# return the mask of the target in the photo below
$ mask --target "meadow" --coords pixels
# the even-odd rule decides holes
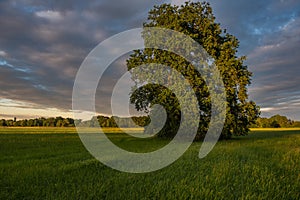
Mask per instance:
[[[151,173],[139,174],[133,174],[120,172],[105,166],[91,156],[81,142],[74,128],[0,128],[0,199],[300,199],[300,129],[253,129],[248,136],[235,138],[231,140],[218,142],[212,152],[202,160],[197,157],[202,142],[195,142],[182,157],[168,167]],[[155,138],[144,140],[136,139],[123,134],[115,129],[105,129],[110,139],[123,148],[137,152],[143,152],[152,151],[165,145],[170,141]]]

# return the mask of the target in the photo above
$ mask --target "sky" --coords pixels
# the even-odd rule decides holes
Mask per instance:
[[[51,0],[40,1],[36,0],[2,0],[0,4],[0,118],[26,118],[58,116],[72,117],[72,90],[76,74],[81,64],[90,51],[101,42],[117,33],[134,28],[141,27],[143,22],[147,19],[147,13],[155,4],[170,3],[179,5],[185,1],[177,0],[169,1],[145,0],[121,0],[75,1],[67,0],[63,1]],[[295,120],[300,120],[300,0],[221,0],[209,0],[217,21],[229,33],[237,37],[240,42],[239,55],[246,55],[248,68],[253,73],[252,84],[249,88],[249,99],[254,100],[261,108],[263,118],[278,114],[284,115]],[[117,59],[107,71],[105,78],[100,81],[97,93],[97,112],[101,114],[109,114],[111,110],[109,106],[111,89],[126,69],[124,58]]]

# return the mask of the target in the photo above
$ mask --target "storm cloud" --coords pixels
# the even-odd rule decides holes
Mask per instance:
[[[63,113],[71,110],[73,85],[76,74],[83,60],[94,47],[102,41],[115,34],[132,28],[141,27],[143,22],[147,20],[147,13],[155,4],[172,3],[179,5],[182,1],[148,1],[133,0],[67,1],[8,0],[0,2],[0,97],[3,101],[0,105],[0,116],[5,117],[4,109],[13,108],[13,101],[25,103],[21,105],[30,109],[57,109]],[[254,74],[249,90],[251,99],[255,100],[261,107],[263,116],[280,113],[296,119],[300,119],[300,81],[299,77],[300,19],[300,2],[296,0],[262,0],[247,1],[223,0],[225,1],[211,0],[216,19],[228,32],[236,36],[240,41],[239,55],[244,55],[248,56],[247,65]],[[97,112],[110,114],[110,102],[111,88],[126,70],[125,58],[121,58],[112,65],[101,82],[98,91]]]

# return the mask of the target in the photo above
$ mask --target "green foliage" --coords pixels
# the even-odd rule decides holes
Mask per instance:
[[[282,116],[277,114],[269,118],[258,118],[255,123],[255,124],[252,125],[253,128],[287,128],[296,127],[300,127],[300,122],[289,119],[285,116]]]
[[[129,117],[125,117],[111,116],[113,117],[101,116],[102,115],[94,117],[90,120],[78,122],[80,123],[75,124],[82,127],[96,127],[100,126],[104,128],[115,128],[119,127],[126,128],[133,128],[137,126],[139,126],[143,127],[148,124],[149,124],[150,120],[151,119],[147,116],[142,116],[136,117],[138,116]]]
[[[7,126],[6,120],[2,119],[1,121],[0,119],[0,126]]]
[[[273,121],[272,121],[270,125],[272,129],[273,128],[280,128],[281,127],[279,123],[275,120]]]
[[[71,118],[56,117],[55,119],[54,117],[46,118],[27,119],[19,120],[9,120],[1,119],[0,122],[0,126],[17,127],[75,127],[75,124],[79,126],[88,127],[96,127],[100,125],[100,126],[106,128],[104,127],[114,128],[119,126],[123,128],[127,128],[139,126],[143,127],[148,124],[150,123],[150,118],[148,116],[132,117],[119,117],[115,116],[111,117],[103,116],[99,115],[101,116],[94,117],[90,120],[85,121],[79,120],[75,120]],[[116,119],[118,123],[119,124],[117,126]]]
[[[173,164],[161,170],[152,173],[138,174],[121,173],[105,166],[91,156],[82,144],[74,128],[0,128],[0,199],[132,199],[275,199],[300,199],[299,189],[300,185],[300,159],[299,155],[300,137],[299,131],[255,131],[244,137],[232,140],[219,142],[211,153],[203,159],[199,160],[198,155],[201,142],[194,143],[182,157]],[[156,138],[142,141],[125,135],[108,133],[113,141],[118,145],[135,152],[148,152],[160,148],[169,141]]]
[[[167,4],[156,6],[149,12],[148,21],[144,23],[144,27],[159,27],[166,28],[181,32],[189,36],[203,46],[204,48],[215,61],[215,63],[221,73],[225,86],[227,97],[227,116],[225,125],[222,133],[221,138],[230,138],[234,135],[244,135],[248,133],[250,125],[255,121],[259,114],[259,109],[254,102],[248,100],[247,87],[251,82],[251,73],[243,63],[246,58],[244,56],[240,57],[236,56],[239,46],[239,42],[237,38],[227,33],[216,22],[209,3],[192,2],[188,2],[179,7],[179,6]],[[148,49],[136,50],[127,61],[128,71],[143,64],[152,63],[158,63],[172,67],[178,71],[188,79],[197,96],[200,111],[201,119],[196,140],[204,137],[209,125],[211,113],[211,101],[207,86],[200,74],[196,72],[192,64],[188,62],[183,58],[173,53],[157,49]],[[131,103],[135,104],[137,109],[142,111],[149,112],[149,107],[154,104],[160,104],[164,106],[167,112],[167,122],[164,128],[158,135],[161,136],[171,137],[176,134],[181,117],[180,106],[175,95],[170,90],[158,85],[147,85],[132,94],[131,99]],[[146,80],[152,73],[144,73],[144,79]],[[139,84],[140,79],[136,80],[136,89]],[[169,80],[168,84],[172,84]]]
[[[74,119],[70,118],[65,118],[59,117],[53,118],[55,117],[45,118],[41,117],[43,118],[29,119],[16,120],[16,118],[13,120],[6,120],[4,119],[0,120],[0,126],[17,127],[73,127],[75,126]]]

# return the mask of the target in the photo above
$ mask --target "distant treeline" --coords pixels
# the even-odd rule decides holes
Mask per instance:
[[[118,127],[117,124],[121,127],[127,128],[136,127],[135,125],[144,126],[150,123],[150,119],[148,116],[132,117],[133,118],[127,117],[118,117],[114,116],[110,117],[104,116],[97,116],[88,121],[76,120],[69,118],[58,117],[44,118],[28,119],[16,120],[16,118],[13,120],[6,120],[4,119],[0,120],[0,126],[15,127],[75,127],[75,124],[79,126],[88,127],[96,127],[99,125],[102,127]],[[255,124],[250,127],[255,128],[283,128],[296,127],[300,127],[300,122],[289,119],[286,116],[276,115],[269,118],[258,118]]]
[[[46,118],[27,119],[17,120],[15,117],[13,120],[9,120],[1,119],[0,122],[0,126],[13,127],[75,127],[75,124],[79,126],[90,127],[96,127],[99,125],[102,127],[118,127],[117,123],[122,127],[126,127],[130,128],[131,127],[135,127],[137,123],[139,126],[144,126],[149,123],[150,119],[150,118],[146,116],[127,118],[118,117],[114,116],[112,117],[100,116],[96,116],[98,117],[94,117],[90,120],[86,121],[79,120],[75,120],[71,118],[56,117]]]
[[[50,118],[46,118],[40,117],[42,118],[31,119],[27,119],[17,120],[15,117],[14,120],[6,120],[4,119],[0,120],[0,126],[17,127],[74,127],[75,125],[74,119],[70,118],[56,117],[57,118],[52,117]]]
[[[252,125],[252,128],[287,128],[300,127],[300,122],[298,121],[294,121],[290,119],[289,119],[285,116],[277,115],[275,115],[269,118],[259,118],[257,119],[255,124]]]

